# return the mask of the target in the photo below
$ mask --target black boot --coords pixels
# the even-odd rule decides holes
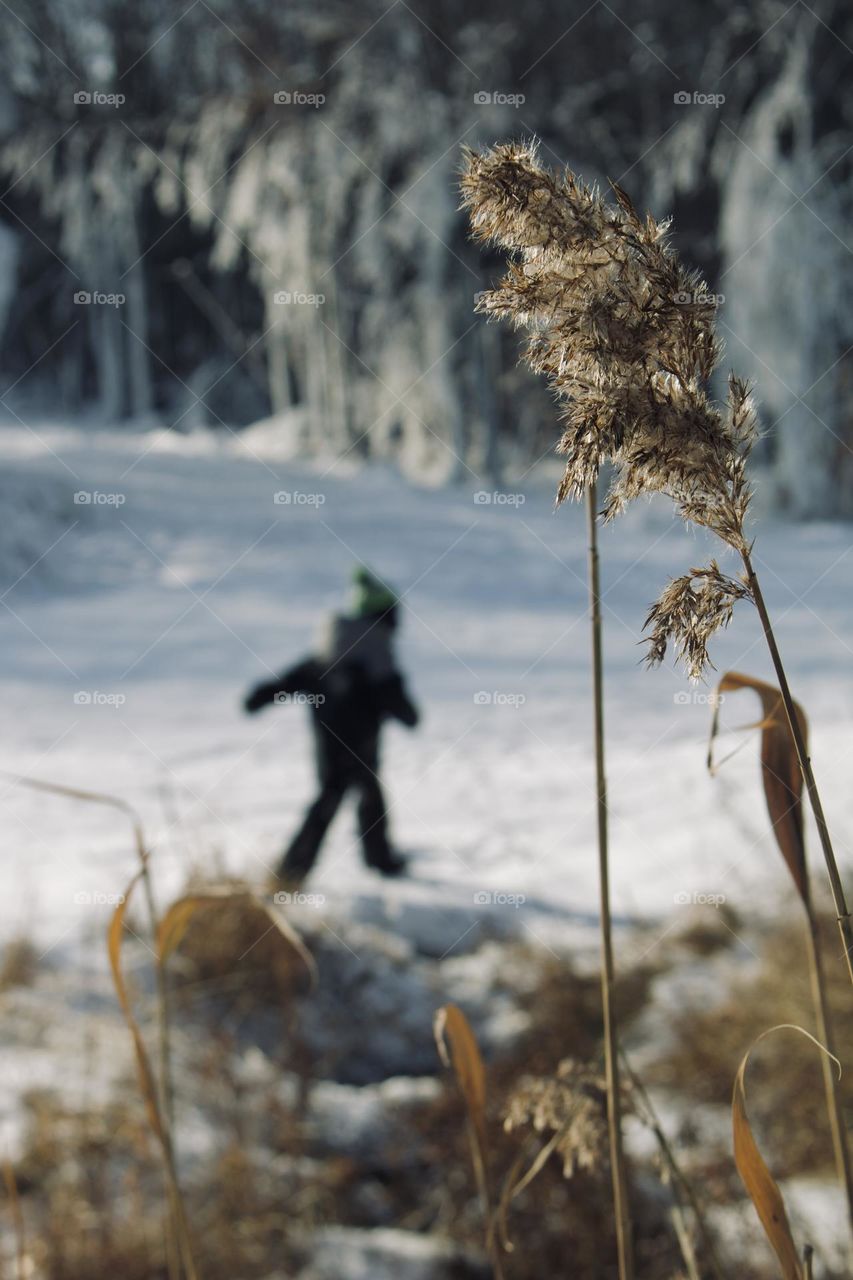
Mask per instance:
[[[391,848],[387,834],[387,820],[382,792],[377,779],[371,774],[361,781],[358,808],[358,822],[364,860],[367,865],[388,877],[398,876],[405,872],[407,864],[405,859]]]
[[[302,825],[292,840],[277,869],[277,878],[285,888],[289,885],[296,887],[306,878],[313,866],[326,833],[342,800],[345,788],[327,783],[308,810]]]
[[[394,850],[388,849],[381,859],[368,859],[367,864],[382,875],[389,878],[401,876],[407,871],[408,863],[406,858]]]

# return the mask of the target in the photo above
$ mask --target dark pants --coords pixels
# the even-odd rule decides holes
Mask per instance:
[[[384,797],[376,772],[378,765],[378,753],[375,749],[361,753],[369,759],[318,750],[318,762],[321,790],[308,809],[302,825],[293,838],[281,861],[277,874],[284,879],[305,877],[312,868],[326,833],[346,793],[351,790],[357,793],[357,819],[363,857],[367,865],[380,868],[389,864],[393,857],[388,838]]]

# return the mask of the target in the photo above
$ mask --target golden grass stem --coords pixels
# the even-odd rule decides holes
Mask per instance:
[[[16,1280],[26,1280],[27,1270],[27,1256],[24,1221],[15,1173],[11,1161],[7,1159],[3,1163],[3,1178],[10,1205],[15,1237]]]
[[[153,1068],[137,1021],[132,1008],[130,996],[122,969],[122,946],[127,911],[135,885],[145,876],[142,867],[132,879],[114,912],[107,935],[108,955],[118,1000],[133,1041],[141,1092],[149,1125],[162,1150],[166,1188],[171,1212],[170,1221],[174,1231],[174,1250],[179,1256],[186,1280],[197,1280],[198,1275],[195,1264],[189,1223],[178,1179],[171,1132],[162,1111],[160,1083]],[[173,1265],[170,1244],[169,1265]]]
[[[688,1280],[701,1280],[694,1247],[679,1200],[674,1199],[670,1209],[670,1216],[682,1255]]]
[[[830,1058],[822,1054],[821,1059],[831,1136],[838,1177],[846,1192],[848,1216],[853,1231],[853,1173],[838,1080]],[[837,1057],[833,1021],[829,1005],[818,926],[811,900],[804,902],[807,921],[807,944],[811,985],[815,1010],[817,1037],[832,1055]]]
[[[780,654],[767,608],[748,550],[743,550],[742,556],[752,597],[757,609],[776,674],[805,787],[817,827],[826,864],[849,976],[853,984],[853,926],[820,797]]]
[[[593,689],[601,932],[601,978],[604,1031],[608,1121],[615,1219],[620,1280],[631,1280],[634,1274],[631,1224],[622,1133],[622,1116],[617,1031],[613,999],[615,975],[613,954],[609,875],[607,793],[605,768],[602,637],[599,561],[597,525],[597,487],[593,483],[587,491],[587,510],[589,561],[589,585]]]
[[[161,1105],[165,1122],[170,1132],[173,1124],[174,1106],[169,1029],[168,987],[162,966],[156,965],[156,978],[158,997],[158,1040]],[[142,880],[152,938],[156,945],[159,928],[159,916],[155,903],[152,880],[150,874],[149,855],[144,843],[141,830],[137,830],[137,848],[142,870]]]
[[[157,992],[158,1048],[159,1071],[158,1076],[159,1100],[165,1139],[169,1146],[169,1159],[174,1170],[175,1161],[174,1134],[174,1107],[169,1029],[167,976],[159,963],[155,970]],[[152,938],[156,945],[159,923],[150,872],[148,851],[145,845],[141,829],[135,824],[138,854],[141,862],[143,886]],[[168,1230],[166,1234],[168,1280],[180,1280],[180,1250],[181,1226],[175,1206],[174,1194],[170,1191]]]
[[[715,1280],[725,1280],[724,1270],[716,1250],[715,1243],[704,1213],[693,1186],[682,1170],[667,1138],[650,1096],[641,1078],[632,1068],[624,1052],[620,1051],[620,1057],[626,1076],[645,1111],[645,1119],[656,1139],[665,1163],[669,1171],[673,1186],[680,1188],[692,1210],[702,1241],[706,1263]],[[685,1257],[685,1264],[690,1265]]]
[[[183,1206],[174,1173],[173,1118],[173,1093],[171,1079],[171,1061],[168,1022],[167,989],[165,975],[158,964],[157,968],[159,1065],[158,1095],[165,1138],[167,1166],[167,1178],[174,1180],[174,1187],[170,1186],[170,1232],[168,1237],[167,1260],[170,1280],[179,1280],[178,1251],[184,1215]],[[149,854],[140,817],[134,808],[122,798],[108,794],[64,785],[3,771],[2,776],[31,789],[117,809],[126,816],[131,825],[136,853],[139,861],[153,941],[156,945],[159,925],[150,873]]]

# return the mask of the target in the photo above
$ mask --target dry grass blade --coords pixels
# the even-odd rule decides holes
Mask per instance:
[[[501,1189],[494,1217],[495,1228],[498,1233],[501,1245],[505,1252],[511,1253],[515,1249],[509,1234],[508,1216],[512,1201],[537,1177],[567,1132],[563,1129],[556,1131],[545,1145],[539,1148],[527,1170],[522,1173],[526,1159],[535,1145],[535,1140],[528,1139],[510,1169]]]
[[[769,1241],[779,1260],[782,1270],[783,1280],[803,1280],[803,1272],[791,1231],[782,1195],[755,1142],[746,1109],[745,1074],[751,1053],[760,1041],[777,1031],[788,1029],[796,1031],[811,1041],[824,1053],[829,1053],[818,1041],[802,1028],[791,1024],[781,1024],[762,1033],[752,1044],[742,1059],[735,1078],[732,1103],[734,1155],[738,1171],[755,1208]]]
[[[486,1091],[485,1067],[471,1026],[463,1012],[455,1004],[446,1004],[437,1010],[434,1019],[434,1034],[439,1055],[444,1065],[453,1070],[464,1098],[468,1116],[474,1169],[487,1220],[487,1245],[497,1280],[503,1275],[494,1237],[491,1196],[488,1173],[488,1158],[485,1123]]]
[[[826,984],[818,925],[814,911],[806,858],[802,801],[803,780],[795,745],[780,689],[737,672],[728,672],[719,683],[712,722],[708,756],[709,769],[714,773],[713,747],[718,725],[719,694],[749,687],[762,699],[763,717],[757,726],[762,730],[761,765],[766,802],[776,840],[798,891],[807,919],[807,945],[817,1033],[830,1054],[834,1054],[836,1040]],[[828,1058],[822,1061],[828,1113],[839,1180],[845,1188],[849,1219],[853,1230],[853,1173],[841,1098]],[[803,744],[807,748],[808,724],[803,708],[793,703]]]
[[[282,913],[276,911],[260,898],[249,891],[224,890],[220,892],[210,892],[186,895],[172,904],[165,914],[159,926],[157,942],[158,960],[162,967],[180,944],[193,917],[204,910],[220,910],[229,906],[237,906],[256,911],[260,920],[266,924],[268,933],[273,928],[291,946],[305,965],[313,987],[317,981],[316,963],[310,951]]]
[[[165,1138],[158,1101],[157,1085],[140,1030],[133,1013],[121,966],[121,954],[126,912],[132,893],[143,873],[138,872],[131,881],[113,915],[108,932],[108,954],[115,987],[119,1002],[133,1040],[140,1086],[150,1127],[162,1144]]]
[[[28,1270],[27,1265],[24,1223],[16,1177],[10,1160],[3,1160],[3,1178],[10,1204],[15,1236],[16,1272],[18,1280],[25,1280]]]
[[[132,823],[137,840],[137,846],[144,845],[140,838],[141,826],[138,815],[131,805],[122,799],[109,793],[104,793],[81,788],[72,787],[5,771],[0,771],[1,776],[31,789],[115,808],[126,814]]]
[[[631,1083],[635,1113],[651,1130],[657,1142],[673,1193],[673,1213],[680,1207],[679,1195],[683,1194],[693,1213],[701,1236],[705,1262],[716,1280],[723,1280],[723,1267],[719,1259],[715,1243],[704,1212],[692,1185],[679,1165],[650,1096],[641,1078],[632,1068],[627,1058],[621,1054],[626,1077]],[[673,1221],[688,1271],[693,1263],[684,1245],[689,1245],[689,1237],[683,1235],[678,1219],[674,1216]]]
[[[484,1123],[486,1092],[485,1069],[473,1031],[465,1015],[456,1005],[448,1004],[439,1008],[434,1018],[434,1033],[439,1054],[444,1065],[453,1069],[461,1088],[472,1120],[480,1132],[484,1132]]]
[[[158,1087],[141,1032],[133,1012],[122,969],[121,958],[126,913],[134,889],[144,874],[144,868],[134,876],[113,915],[108,932],[108,954],[117,996],[133,1041],[140,1086],[149,1124],[162,1149],[166,1179],[181,1259],[188,1280],[197,1280],[187,1217],[176,1174],[172,1144],[167,1124],[161,1114]]]
[[[787,719],[781,693],[777,687],[735,671],[725,673],[717,686],[708,753],[708,766],[711,773],[716,772],[713,756],[713,748],[718,729],[720,695],[748,688],[757,693],[762,702],[763,718],[756,726],[762,731],[760,760],[765,797],[775,837],[792,878],[803,901],[808,900],[808,890],[804,839],[802,797],[803,781],[796,750]],[[804,742],[807,741],[807,719],[799,704],[794,704]]]

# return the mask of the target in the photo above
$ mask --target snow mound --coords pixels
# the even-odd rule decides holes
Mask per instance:
[[[0,574],[5,592],[25,577],[34,575],[37,580],[49,574],[48,552],[66,535],[85,508],[75,504],[74,480],[45,470],[16,465],[0,474]]]
[[[300,1273],[299,1280],[398,1280],[402,1274],[409,1280],[448,1280],[452,1278],[485,1276],[490,1273],[484,1266],[465,1262],[456,1246],[435,1237],[392,1228],[357,1229],[333,1227],[317,1233],[313,1240],[314,1256],[310,1267]]]

